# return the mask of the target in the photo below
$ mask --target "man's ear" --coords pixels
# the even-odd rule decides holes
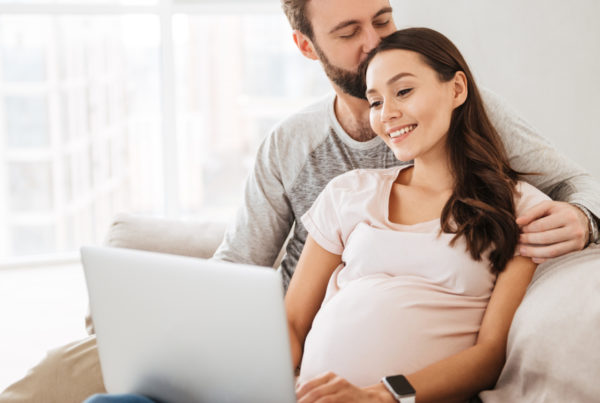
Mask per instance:
[[[305,35],[297,30],[293,30],[293,38],[296,45],[303,55],[308,58],[312,60],[318,60],[318,56],[315,51],[311,40]]]
[[[461,71],[455,73],[453,86],[454,104],[455,108],[460,106],[465,102],[468,95],[468,90],[467,79],[465,73]]]

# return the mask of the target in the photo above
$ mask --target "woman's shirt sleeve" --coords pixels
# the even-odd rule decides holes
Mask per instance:
[[[303,224],[311,237],[323,248],[331,253],[338,255],[342,254],[344,247],[344,243],[343,234],[340,216],[342,196],[343,189],[339,185],[340,181],[335,178],[323,189],[309,210],[301,218]]]
[[[520,216],[531,208],[544,201],[551,200],[547,195],[535,187],[528,183],[523,181],[519,181],[516,188],[517,191],[515,197],[515,209],[516,217]],[[520,254],[518,247],[515,251],[515,256],[519,256]]]

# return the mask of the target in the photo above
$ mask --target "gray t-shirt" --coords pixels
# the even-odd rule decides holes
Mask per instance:
[[[247,179],[243,204],[239,209],[234,222],[229,227],[222,243],[214,255],[214,259],[272,267],[289,233],[293,230],[280,266],[285,288],[289,283],[307,237],[307,232],[299,220],[331,179],[347,171],[359,168],[387,168],[402,164],[379,137],[362,143],[352,139],[343,129],[336,118],[334,110],[335,95],[331,95],[289,117],[276,126],[260,146],[253,170]],[[600,184],[581,168],[560,154],[529,125],[508,108],[497,96],[489,91],[482,91],[487,113],[504,142],[512,167],[520,172],[537,172],[542,174],[523,178],[554,199],[579,203],[590,209],[596,216],[600,216]]]

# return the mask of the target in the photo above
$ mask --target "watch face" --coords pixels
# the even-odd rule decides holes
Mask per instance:
[[[389,386],[400,396],[407,396],[414,395],[415,391],[411,384],[408,381],[405,376],[401,375],[394,376],[384,377]]]

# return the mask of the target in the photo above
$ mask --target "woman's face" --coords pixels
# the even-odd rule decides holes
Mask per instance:
[[[385,142],[399,160],[406,161],[425,158],[429,155],[435,157],[446,152],[445,141],[449,129],[453,109],[465,101],[457,92],[466,92],[466,81],[464,87],[457,86],[457,76],[465,74],[459,72],[454,78],[447,82],[440,81],[437,72],[427,65],[418,53],[406,50],[387,50],[376,55],[369,65],[366,75],[367,97],[370,107],[370,123],[372,128]]]

